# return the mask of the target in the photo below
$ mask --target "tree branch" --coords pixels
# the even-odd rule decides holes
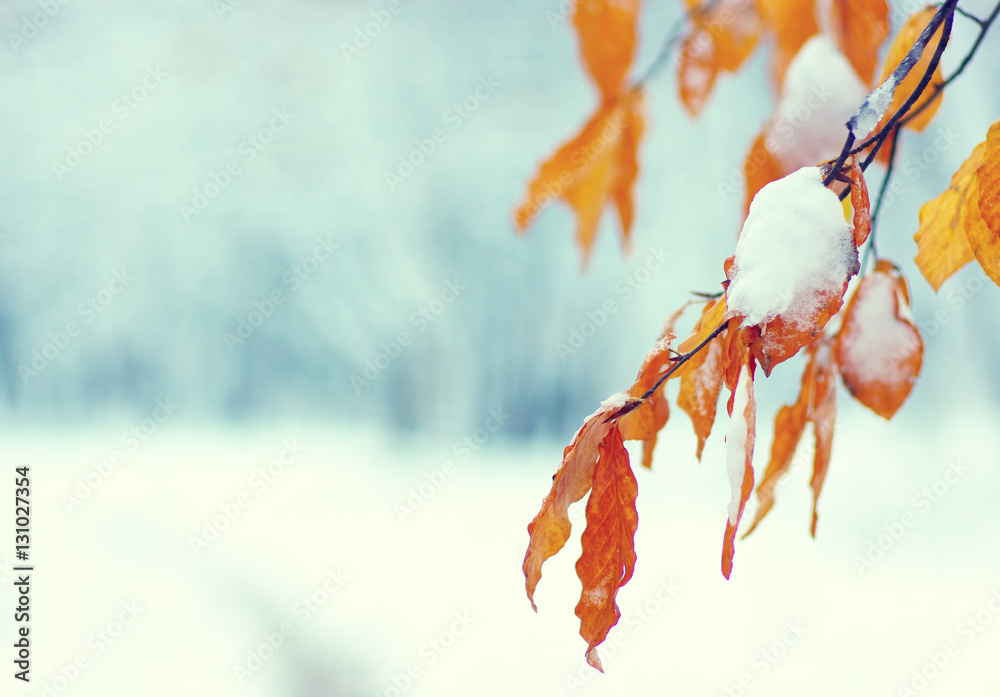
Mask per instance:
[[[637,408],[656,392],[661,385],[684,364],[703,349],[729,325],[729,320],[725,320],[717,327],[697,346],[689,352],[673,359],[674,365],[657,379],[656,383],[640,397],[632,401],[624,407],[609,415],[605,422],[622,417]]]

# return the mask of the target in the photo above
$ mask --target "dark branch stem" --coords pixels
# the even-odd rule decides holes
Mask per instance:
[[[657,381],[639,400],[644,401],[648,399],[660,386],[665,381],[685,363],[704,348],[728,326],[729,320],[723,322],[704,340],[697,346],[689,352],[676,359],[674,364],[669,370],[659,377]]]
[[[968,52],[954,72],[941,83],[934,85],[930,98],[901,120],[898,125],[902,126],[912,120],[931,104],[937,96],[950,84],[959,77],[970,63],[978,50],[988,30],[1000,12],[1000,3],[998,3],[985,20],[970,17],[980,24],[980,32]],[[955,10],[961,11],[959,7]]]
[[[623,407],[615,411],[605,419],[605,423],[609,421],[619,419],[623,416],[633,411],[650,398],[663,383],[685,363],[702,350],[715,338],[724,331],[729,324],[728,320],[723,322],[717,327],[697,346],[688,353],[673,359],[674,365],[657,379],[656,383],[640,397]]]

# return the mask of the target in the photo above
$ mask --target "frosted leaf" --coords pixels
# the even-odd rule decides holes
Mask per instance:
[[[874,273],[865,277],[864,298],[855,304],[851,318],[851,340],[841,344],[841,359],[851,367],[852,378],[865,385],[888,385],[895,386],[912,380],[906,361],[913,354],[915,343],[915,333],[911,325],[894,320],[898,307],[900,318],[909,321],[911,316],[908,305],[899,290],[895,279],[888,274]]]
[[[854,244],[852,226],[845,220],[843,208],[836,194],[822,184],[822,175],[818,167],[805,167],[764,187],[752,202],[737,245],[727,293],[727,316],[744,316],[743,326],[762,325],[778,317],[803,330],[807,328],[833,294],[842,295],[844,283],[859,270],[857,250]]]
[[[814,164],[836,157],[842,148],[846,132],[845,124],[865,98],[868,90],[858,77],[850,63],[829,37],[817,35],[805,43],[788,67],[774,115],[765,133],[765,146],[788,170]]]

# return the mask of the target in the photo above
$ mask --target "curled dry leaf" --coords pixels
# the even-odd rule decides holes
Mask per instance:
[[[571,206],[577,218],[577,239],[586,264],[604,208],[610,203],[617,209],[623,242],[628,247],[633,215],[632,189],[638,174],[637,148],[643,132],[642,97],[640,90],[632,90],[605,102],[577,135],[564,145],[542,165],[529,186],[527,197],[513,213],[515,228],[523,233],[540,211],[556,199],[561,198]]]
[[[652,467],[652,456],[658,437],[658,433],[665,425],[669,418],[669,405],[666,399],[664,389],[660,388],[641,404],[621,417],[619,427],[625,440],[640,440],[643,444],[642,465],[648,469]],[[689,303],[684,303],[666,322],[660,338],[646,357],[629,392],[632,397],[638,399],[647,393],[656,383],[660,376],[674,365],[675,351],[670,347],[674,337],[673,326]]]
[[[687,371],[681,378],[681,383],[676,404],[690,417],[698,441],[696,455],[700,462],[705,443],[712,430],[716,414],[718,400],[723,382],[723,354],[724,335],[719,335],[704,349],[697,355],[702,357],[698,364]],[[706,313],[713,307],[710,305],[706,307]]]
[[[582,553],[576,565],[576,571],[582,583],[582,594],[575,613],[581,620],[580,634],[588,643],[586,658],[590,665],[603,672],[596,647],[605,640],[609,631],[622,616],[616,602],[617,591],[632,578],[636,560],[634,538],[639,521],[636,508],[637,484],[629,463],[629,457],[618,428],[612,427],[598,446],[599,455],[593,475],[593,488],[586,507],[587,526],[581,538]]]
[[[918,331],[912,321],[909,308],[909,296],[905,281],[896,268],[887,260],[879,260],[873,272],[864,276],[846,308],[841,327],[834,341],[834,353],[844,384],[855,398],[881,416],[889,420],[903,404],[919,374],[922,362],[923,345]]]
[[[523,563],[527,594],[533,608],[537,611],[533,596],[540,578],[543,563],[563,548],[569,537],[572,528],[568,513],[568,506],[583,498],[592,487],[594,469],[598,459],[598,447],[610,430],[616,427],[614,421],[608,421],[608,417],[628,402],[629,396],[624,392],[614,395],[603,403],[599,409],[588,417],[576,434],[571,444],[565,448],[562,463],[554,476],[550,492],[544,499],[540,510],[528,527],[529,543]]]

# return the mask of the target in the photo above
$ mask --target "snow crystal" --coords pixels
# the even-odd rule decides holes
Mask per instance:
[[[841,150],[847,134],[845,124],[865,98],[868,90],[857,76],[849,62],[828,36],[817,35],[805,43],[788,67],[774,116],[765,134],[765,146],[788,169],[811,165],[836,157]]]
[[[604,411],[609,411],[621,408],[633,397],[626,391],[620,391],[610,396],[601,403],[599,410],[594,414]]]
[[[746,446],[748,431],[745,411],[750,399],[751,384],[747,367],[744,365],[741,369],[735,394],[733,410],[725,437],[726,447],[727,468],[730,481],[732,494],[728,508],[729,523],[736,526],[740,506],[742,486],[745,470]]]
[[[851,118],[849,125],[858,141],[864,141],[871,135],[887,111],[892,101],[896,86],[895,74],[890,74],[883,84],[874,90],[866,99]]]
[[[840,293],[844,283],[859,270],[857,250],[854,245],[852,228],[845,219],[843,208],[836,194],[823,185],[819,167],[805,167],[764,187],[753,199],[736,248],[732,279],[726,293],[729,315],[744,315],[743,326],[763,324],[780,316],[801,330],[806,328],[824,303],[823,294]]]
[[[851,314],[851,327],[850,340],[842,343],[842,361],[848,365],[859,382],[866,385],[877,384],[897,385],[910,378],[901,370],[901,363],[914,351],[916,339],[912,328],[904,322],[895,320],[896,303],[899,302],[900,315],[904,317],[909,314],[909,310],[899,292],[894,278],[888,274],[874,273],[867,276],[861,289],[865,292],[857,301]]]

